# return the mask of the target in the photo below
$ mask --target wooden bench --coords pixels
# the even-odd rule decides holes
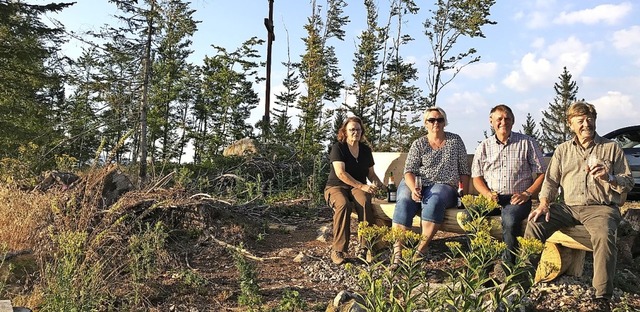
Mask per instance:
[[[592,247],[589,234],[582,224],[557,231],[547,240],[535,278],[536,282],[543,281],[550,281],[563,274],[578,276],[582,275],[586,251],[592,251]],[[382,152],[373,153],[375,161],[374,170],[386,185],[390,172],[394,175],[395,182],[399,183],[403,176],[406,153]],[[445,210],[445,220],[440,230],[453,233],[466,234],[458,223],[458,214],[463,213],[464,209],[450,208]],[[395,207],[395,203],[389,203],[385,200],[374,200],[374,213],[377,219],[390,224]],[[491,229],[491,235],[497,239],[502,240],[502,231],[500,227]],[[416,216],[413,220],[412,226],[415,231],[420,231],[420,216]],[[479,195],[470,181],[469,194]],[[473,155],[469,154],[467,160],[471,166]],[[500,216],[489,217],[500,221]],[[549,159],[545,157],[545,162],[548,163]],[[534,199],[534,208],[537,203]]]

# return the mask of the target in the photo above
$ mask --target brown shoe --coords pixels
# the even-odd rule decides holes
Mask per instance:
[[[344,252],[332,250],[331,253],[331,259],[334,264],[339,265],[343,264],[345,261],[345,259]]]

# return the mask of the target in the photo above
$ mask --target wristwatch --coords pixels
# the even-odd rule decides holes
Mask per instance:
[[[528,197],[531,197],[532,195],[529,191],[525,190],[526,191],[521,192]]]

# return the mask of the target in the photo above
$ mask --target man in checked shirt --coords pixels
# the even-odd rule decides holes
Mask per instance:
[[[545,168],[542,152],[537,142],[532,138],[524,134],[511,132],[515,119],[512,109],[503,104],[491,108],[489,120],[495,134],[481,142],[476,149],[472,165],[472,182],[479,194],[497,201],[501,208],[493,211],[489,215],[501,215],[502,221],[503,240],[508,247],[503,256],[503,262],[508,265],[515,264],[518,243],[516,237],[523,233],[522,223],[528,216],[532,207],[531,197],[540,190],[544,177]]]

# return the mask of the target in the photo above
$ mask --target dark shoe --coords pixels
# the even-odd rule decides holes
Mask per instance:
[[[593,306],[594,311],[599,311],[606,312],[611,311],[610,299],[605,297],[595,297],[591,299],[591,302]]]
[[[331,259],[334,264],[339,265],[340,265],[346,262],[344,252],[332,250],[331,253]]]

